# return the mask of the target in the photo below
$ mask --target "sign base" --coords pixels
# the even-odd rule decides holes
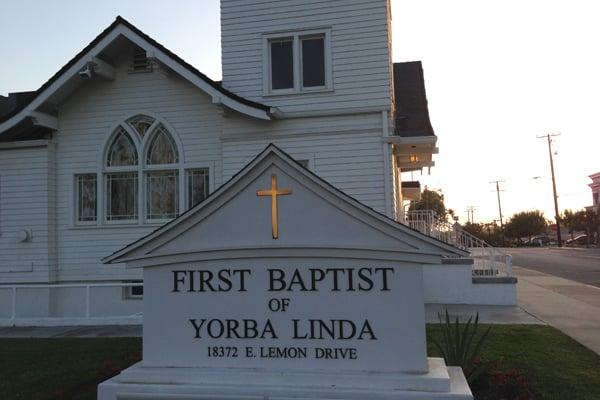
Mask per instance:
[[[473,397],[461,369],[457,367],[447,367],[441,358],[428,358],[429,372],[424,374],[393,372],[363,371],[305,371],[229,368],[180,368],[146,367],[139,363],[125,370],[117,376],[102,383],[98,388],[98,400],[205,400],[209,399],[228,400],[305,400],[331,399],[412,400],[471,400]]]

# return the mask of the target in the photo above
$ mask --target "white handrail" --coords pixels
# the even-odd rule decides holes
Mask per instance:
[[[473,271],[473,276],[513,276],[512,267],[512,257],[508,254],[501,250],[492,246],[483,240],[466,231],[458,224],[453,225],[445,221],[439,220],[434,210],[416,210],[407,212],[406,219],[406,223],[412,228],[422,233],[433,237],[462,249],[470,252],[474,260]]]

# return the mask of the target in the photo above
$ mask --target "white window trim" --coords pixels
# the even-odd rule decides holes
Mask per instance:
[[[282,32],[276,32],[263,34],[263,50],[262,54],[263,74],[263,96],[267,97],[272,96],[279,96],[327,92],[333,91],[332,64],[331,37],[331,28],[314,28],[316,29]],[[311,87],[304,88],[302,85],[302,54],[300,46],[300,39],[307,36],[318,36],[323,34],[324,38],[325,86]],[[271,70],[270,41],[274,39],[283,39],[286,38],[293,38],[293,77],[294,87],[286,89],[272,89],[271,80]]]

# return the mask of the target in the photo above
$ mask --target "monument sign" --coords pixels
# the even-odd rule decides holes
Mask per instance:
[[[442,359],[427,359],[422,284],[422,264],[439,263],[443,257],[462,257],[465,253],[396,223],[353,200],[310,173],[272,145],[199,206],[146,237],[107,258],[106,262],[125,262],[129,268],[144,268],[144,302],[143,361],[99,386],[99,400],[156,399],[239,399],[292,398],[471,399],[470,392],[460,369],[446,367]]]

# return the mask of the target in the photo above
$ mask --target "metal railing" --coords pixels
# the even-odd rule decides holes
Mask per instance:
[[[492,246],[483,240],[473,235],[466,231],[457,223],[453,225],[437,218],[435,211],[431,210],[416,210],[407,212],[406,219],[406,224],[412,228],[422,233],[455,246],[459,248],[470,252],[474,260],[473,269],[473,276],[484,277],[513,277],[512,264],[512,255]]]
[[[112,283],[86,283],[64,284],[16,284],[0,285],[0,294],[4,294],[0,299],[6,299],[6,294],[2,292],[10,291],[10,310],[2,309],[4,316],[0,315],[0,326],[65,326],[88,325],[134,325],[142,323],[141,302],[123,307],[124,301],[134,300],[123,295],[117,299],[113,299],[113,310],[106,310],[95,315],[92,311],[93,307],[92,292],[96,289],[143,287],[143,283],[132,283],[116,282]],[[44,294],[48,296],[48,303],[53,302],[52,297],[59,297],[61,291],[69,291],[82,292],[68,295],[64,293],[65,298],[69,298],[77,310],[69,312],[52,312],[49,306],[47,315],[39,316],[33,305],[31,312],[35,315],[19,315],[18,309],[20,304],[37,299]],[[105,296],[99,296],[97,302],[99,306],[108,301]],[[138,308],[141,310],[131,313],[131,308]],[[83,308],[79,302],[75,300],[83,301]],[[0,301],[0,306],[4,305]]]

